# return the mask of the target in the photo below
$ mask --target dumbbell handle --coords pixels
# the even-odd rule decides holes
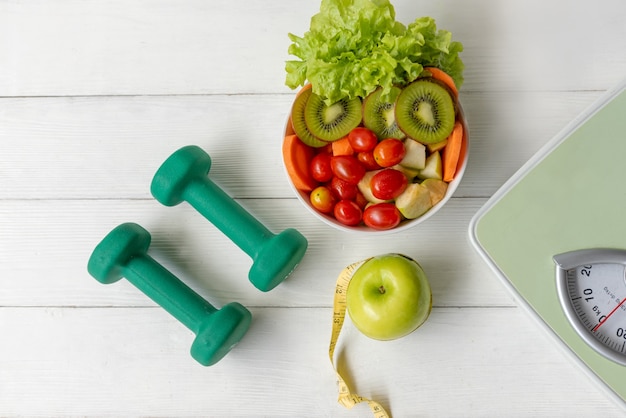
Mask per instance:
[[[265,240],[275,235],[227,194],[208,177],[195,181],[186,188],[182,197],[193,207],[227,236],[241,249],[253,258],[262,246]]]
[[[198,333],[202,318],[217,311],[214,307],[165,268],[148,255],[135,256],[121,269],[125,278],[192,331]]]

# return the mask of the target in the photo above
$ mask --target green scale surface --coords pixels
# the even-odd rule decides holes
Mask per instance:
[[[470,236],[475,247],[522,304],[538,317],[605,386],[621,405],[626,401],[626,368],[599,355],[581,339],[569,323],[560,305],[556,285],[554,255],[575,250],[591,248],[626,248],[626,85],[622,84],[607,94],[550,142],[498,191],[473,218],[470,227]]]

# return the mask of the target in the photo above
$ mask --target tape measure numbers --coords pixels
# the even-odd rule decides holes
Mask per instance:
[[[366,402],[373,413],[375,418],[390,418],[390,416],[380,404],[373,400],[363,397],[351,392],[344,379],[338,371],[334,361],[334,354],[336,346],[345,317],[347,306],[346,299],[347,289],[354,272],[364,263],[370,259],[367,259],[350,265],[341,271],[336,283],[333,307],[333,318],[332,331],[329,349],[329,357],[335,371],[337,379],[337,384],[339,393],[338,402],[345,407],[349,409],[362,402]]]

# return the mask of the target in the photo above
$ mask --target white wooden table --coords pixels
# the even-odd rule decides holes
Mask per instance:
[[[626,75],[626,4],[622,0],[394,1],[398,19],[405,23],[428,14],[465,45],[466,82],[460,94],[471,128],[470,162],[462,183],[449,205],[426,223],[410,231],[369,239],[336,232],[303,209],[292,193],[281,163],[281,133],[294,93],[284,86],[284,62],[287,58],[288,32],[304,34],[319,1],[198,0],[0,1],[0,416],[167,416],[370,417],[364,404],[349,411],[337,404],[334,372],[327,357],[335,279],[344,266],[372,255],[398,251],[418,259],[431,279],[435,305],[428,323],[410,336],[390,343],[365,339],[347,322],[340,341],[340,357],[349,379],[357,393],[377,399],[396,417],[618,417],[625,413],[562,352],[553,341],[513,300],[468,242],[468,223],[476,211],[526,161],[569,122]],[[224,360],[208,369],[197,364],[188,353],[194,335],[124,280],[105,287],[87,275],[86,262],[96,243],[115,225],[129,221],[140,223],[154,234],[151,253],[217,307],[236,299],[250,309],[255,317],[247,335]],[[261,294],[246,280],[251,259],[187,205],[166,209],[152,198],[148,189],[154,171],[173,150],[192,143],[208,151],[214,160],[211,177],[273,231],[295,226],[309,239],[309,250],[297,271],[275,290]]]

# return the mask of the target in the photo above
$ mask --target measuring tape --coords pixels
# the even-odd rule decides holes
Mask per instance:
[[[348,409],[350,409],[359,403],[366,402],[374,414],[374,418],[390,418],[390,416],[378,402],[360,396],[351,392],[348,386],[335,365],[334,358],[334,354],[339,335],[344,322],[346,309],[346,295],[348,286],[352,276],[358,267],[370,259],[367,259],[350,265],[341,272],[337,280],[335,291],[333,307],[333,318],[332,333],[329,348],[329,357],[335,371],[337,378],[337,384],[339,393],[338,402]]]

